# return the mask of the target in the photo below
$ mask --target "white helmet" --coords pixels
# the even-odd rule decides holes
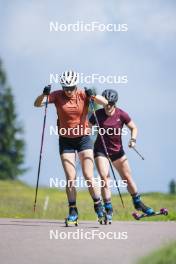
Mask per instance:
[[[63,72],[60,78],[60,82],[63,87],[69,87],[76,86],[78,82],[78,73],[75,72],[71,70]]]

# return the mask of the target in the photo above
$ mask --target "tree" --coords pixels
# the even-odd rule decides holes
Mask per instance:
[[[176,194],[176,181],[175,183],[174,179],[170,181],[169,186],[169,190],[170,194]]]
[[[24,141],[22,137],[23,133],[23,130],[17,119],[17,115],[15,109],[14,97],[13,97],[11,89],[8,85],[5,72],[3,69],[2,62],[0,59],[0,179],[15,179],[26,170],[22,167],[24,160],[24,149],[25,145]]]

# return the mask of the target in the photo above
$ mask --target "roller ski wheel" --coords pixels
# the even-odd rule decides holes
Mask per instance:
[[[99,217],[101,218],[98,218],[98,221],[100,225],[102,225],[104,221],[103,217]]]
[[[168,209],[166,208],[161,208],[160,211],[154,212],[153,212],[150,214],[144,213],[140,214],[136,212],[133,212],[132,215],[134,218],[134,219],[139,220],[142,218],[155,216],[162,215],[167,216],[168,214]]]
[[[105,225],[109,225],[107,224],[111,225],[112,224],[112,220],[109,220],[105,219],[104,222]]]
[[[68,219],[69,218],[65,218],[65,225],[66,227],[70,226],[74,226],[72,225],[77,226],[78,226],[78,219],[77,219],[73,221]]]
[[[106,214],[104,222],[105,225],[109,225],[107,224],[111,225],[112,223],[112,215],[108,215]]]
[[[167,216],[168,214],[168,209],[166,208],[161,208],[160,210],[160,214],[163,215]]]
[[[66,227],[71,226],[73,225],[78,226],[78,211],[76,207],[74,206],[70,206],[69,209],[69,214],[67,218],[65,218],[65,223]]]
[[[104,211],[103,214],[104,215],[98,216],[98,221],[100,224],[101,225],[106,224],[107,220],[106,214]]]

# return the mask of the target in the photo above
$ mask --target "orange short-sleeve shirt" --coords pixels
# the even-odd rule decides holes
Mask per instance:
[[[69,137],[73,138],[78,137],[85,135],[87,135],[86,128],[88,128],[88,121],[87,117],[89,104],[89,99],[83,90],[77,90],[75,94],[71,98],[66,96],[65,92],[62,90],[56,90],[58,91],[51,92],[49,96],[49,103],[54,103],[55,105],[58,117],[58,123],[57,121],[59,134],[65,137]],[[75,134],[73,128],[79,127],[78,126],[83,129],[78,133],[78,129],[75,136]]]

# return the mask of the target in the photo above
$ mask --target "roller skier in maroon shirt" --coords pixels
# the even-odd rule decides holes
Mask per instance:
[[[118,93],[114,90],[105,90],[102,94],[106,99],[108,101],[108,105],[101,109],[99,109],[95,112],[101,129],[104,128],[106,132],[103,136],[108,153],[113,165],[120,175],[122,179],[126,181],[127,185],[128,192],[131,194],[134,207],[138,210],[150,215],[154,214],[154,210],[143,203],[137,189],[137,187],[132,177],[131,170],[127,158],[123,149],[122,140],[121,136],[123,127],[125,125],[128,127],[131,133],[131,138],[129,142],[129,148],[135,147],[137,134],[137,127],[126,112],[116,106],[118,99]],[[101,189],[101,192],[108,220],[111,221],[112,219],[113,209],[111,201],[111,193],[109,185],[110,176],[109,171],[109,162],[101,138],[100,133],[98,133],[94,146],[94,155],[96,166],[100,176],[103,181],[104,185]],[[93,113],[89,120],[91,126],[96,125],[96,119]]]

